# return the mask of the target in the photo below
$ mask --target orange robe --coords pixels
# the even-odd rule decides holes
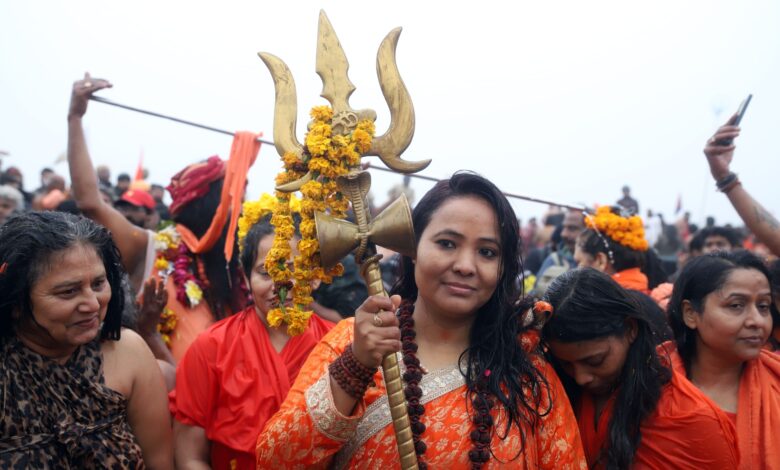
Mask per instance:
[[[400,465],[381,372],[375,376],[376,387],[369,388],[351,417],[341,415],[333,405],[327,368],[343,351],[352,340],[354,319],[346,319],[338,324],[316,347],[304,365],[293,387],[278,413],[271,418],[257,441],[257,468],[344,468],[399,469]],[[574,416],[563,389],[552,368],[538,356],[532,356],[549,383],[552,406],[548,414],[541,417],[534,429],[525,428],[525,448],[520,455],[521,439],[518,429],[514,426],[504,441],[494,433],[491,444],[494,455],[483,468],[586,469],[586,464]],[[421,382],[425,412],[422,419],[427,428],[421,437],[428,447],[423,457],[429,468],[470,469],[468,454],[472,448],[470,407],[466,407],[465,382],[457,366],[427,372]],[[497,428],[503,430],[504,421],[498,417]],[[545,410],[550,401],[543,400]],[[494,408],[494,418],[499,415]]]
[[[255,439],[266,421],[277,411],[310,351],[334,324],[313,315],[304,334],[290,338],[281,352],[277,352],[271,342],[266,328],[253,308],[249,307],[240,313],[219,321],[196,339],[177,367],[176,387],[170,394],[170,409],[175,419],[184,424],[203,428],[211,444],[211,462],[213,468],[255,469]]]
[[[739,385],[736,419],[736,432],[740,458],[739,469],[746,470],[780,470],[780,398],[780,356],[767,350],[762,350],[757,358],[745,363]],[[671,355],[674,368],[682,373],[686,372],[682,361],[676,351]],[[723,415],[729,415],[724,410]]]
[[[688,469],[692,470],[711,469],[735,470],[739,458],[735,440],[734,426],[716,405],[682,375],[673,371],[671,381],[663,387],[661,396],[654,412],[647,417],[640,427],[641,440],[634,457],[632,469]],[[593,397],[585,391],[578,402],[577,413],[579,428],[590,469],[604,469],[606,461],[606,447],[616,394],[609,398],[596,422]]]
[[[214,323],[214,316],[205,300],[200,302],[197,306],[189,307],[178,301],[177,296],[177,289],[172,276],[169,276],[165,283],[165,287],[168,294],[168,300],[166,307],[173,311],[176,316],[176,324],[173,332],[170,336],[170,349],[173,356],[177,363],[181,361],[190,346],[201,333]]]
[[[635,290],[650,295],[648,279],[646,275],[637,267],[628,269],[615,273],[612,277],[615,281],[625,289]]]

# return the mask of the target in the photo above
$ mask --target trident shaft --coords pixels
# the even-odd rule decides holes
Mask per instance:
[[[368,209],[367,196],[370,185],[370,175],[358,166],[350,169],[348,174],[338,178],[339,189],[351,202],[356,224],[333,218],[325,214],[315,214],[321,261],[326,265],[332,265],[353,250],[370,295],[385,295],[375,244],[409,255],[414,255],[414,237],[410,210],[405,198],[396,201],[372,222]],[[390,169],[404,173],[418,172],[428,166],[430,160],[415,162],[403,161],[400,156],[410,143],[414,132],[414,111],[411,98],[401,78],[396,65],[395,52],[401,29],[397,28],[389,33],[381,43],[377,56],[377,71],[383,94],[390,110],[391,122],[386,133],[373,139],[371,147],[365,155],[377,155]],[[338,39],[325,13],[320,11],[316,70],[323,83],[322,97],[328,100],[333,108],[332,134],[349,135],[361,120],[377,120],[374,110],[353,110],[349,104],[349,98],[355,88],[348,77],[348,62]],[[276,94],[274,126],[274,139],[278,153],[282,156],[289,152],[301,157],[305,150],[295,136],[297,105],[295,85],[290,70],[282,60],[268,53],[258,53],[273,75]],[[382,368],[402,470],[418,469],[418,465],[397,356],[392,354],[384,358]],[[300,179],[277,188],[281,191],[296,191],[315,176],[310,172]]]

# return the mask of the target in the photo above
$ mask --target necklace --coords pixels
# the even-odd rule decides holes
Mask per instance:
[[[427,427],[420,420],[425,411],[424,406],[420,401],[422,394],[422,390],[419,385],[424,371],[417,356],[418,347],[415,340],[416,336],[413,317],[414,305],[413,301],[403,300],[398,313],[401,335],[403,362],[406,369],[402,377],[405,383],[404,391],[407,400],[408,412],[415,450],[420,470],[427,470],[427,465],[421,458],[428,448],[421,438]],[[473,446],[469,453],[469,458],[472,464],[471,469],[478,470],[490,459],[490,437],[493,420],[490,411],[495,403],[488,390],[487,383],[491,371],[486,370],[469,392],[474,412],[472,419],[475,428],[470,435]]]

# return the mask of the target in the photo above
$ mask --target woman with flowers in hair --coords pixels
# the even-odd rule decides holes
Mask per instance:
[[[470,173],[460,173],[435,185],[418,204],[411,215],[416,236],[416,255],[402,260],[402,276],[389,297],[370,296],[355,313],[355,317],[341,321],[312,351],[279,412],[270,419],[257,441],[257,468],[398,468],[398,452],[382,377],[378,369],[384,355],[399,354],[414,444],[420,468],[496,468],[582,469],[586,466],[574,416],[555,373],[540,354],[533,340],[539,332],[523,325],[513,307],[518,271],[518,227],[515,215],[504,195],[488,180]]]
[[[586,214],[585,219],[586,229],[578,236],[575,246],[574,258],[580,267],[592,267],[611,276],[623,287],[649,294],[648,278],[642,271],[649,246],[644,234],[643,222],[640,216],[622,214],[618,207],[600,206],[594,214]]]
[[[684,375],[672,370],[666,346],[656,346],[662,333],[655,328],[653,316],[627,291],[607,275],[592,268],[582,268],[562,274],[551,284],[544,297],[552,317],[543,327],[543,340],[561,377],[576,413],[583,444],[590,469],[736,469],[738,454],[734,440],[735,430],[727,418]]]
[[[303,325],[271,325],[266,315],[278,306],[278,296],[264,262],[274,240],[274,228],[270,222],[270,212],[276,204],[275,198],[266,194],[258,201],[244,203],[242,216],[239,222],[240,259],[244,274],[250,286],[253,304],[241,312],[215,323],[195,340],[178,365],[175,390],[170,394],[170,409],[174,418],[176,464],[183,468],[193,468],[199,464],[214,468],[255,469],[255,440],[267,420],[278,410],[308,354],[322,337],[332,328],[333,324],[314,315]],[[293,235],[289,251],[297,255],[297,243],[301,237]]]
[[[244,192],[247,172],[260,148],[255,135],[247,132],[237,132],[228,163],[215,156],[205,161],[188,166],[173,177],[169,189],[173,202],[169,208],[175,224],[157,233],[135,226],[101,197],[96,176],[84,137],[82,122],[90,96],[95,92],[112,86],[107,80],[94,78],[87,75],[73,84],[68,120],[68,160],[74,198],[79,208],[85,215],[109,229],[122,257],[122,262],[134,291],[141,293],[143,284],[151,275],[161,280],[169,295],[158,330],[158,319],[152,318],[151,324],[139,324],[139,330],[157,358],[173,363],[180,359],[195,337],[216,320],[245,309],[248,299],[237,258],[236,227]]]

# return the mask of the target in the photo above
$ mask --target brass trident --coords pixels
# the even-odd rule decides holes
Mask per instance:
[[[339,190],[350,199],[357,225],[319,213],[315,216],[321,259],[325,266],[332,266],[353,250],[370,295],[387,295],[383,286],[375,243],[408,256],[415,256],[415,242],[410,209],[405,196],[401,196],[371,222],[366,197],[370,188],[370,174],[357,165],[338,180]],[[399,74],[395,58],[395,52],[401,28],[396,28],[389,33],[381,43],[377,56],[377,72],[383,94],[390,110],[391,122],[385,134],[374,139],[367,155],[377,155],[390,169],[404,173],[413,173],[428,167],[430,160],[414,162],[403,161],[400,157],[410,143],[414,133],[414,111],[411,98]],[[355,87],[348,78],[348,62],[338,39],[325,13],[320,11],[316,70],[323,83],[322,97],[329,101],[333,109],[332,134],[348,135],[362,119],[376,120],[376,114],[372,109],[352,110],[348,101]],[[293,151],[300,159],[304,148],[295,137],[297,106],[295,85],[290,70],[282,60],[268,53],[258,53],[273,75],[276,95],[274,129],[275,145],[280,156]],[[402,469],[407,470],[418,468],[397,356],[393,354],[384,357],[382,368]],[[302,179],[277,187],[279,191],[291,192],[297,190],[313,176],[308,172]]]

